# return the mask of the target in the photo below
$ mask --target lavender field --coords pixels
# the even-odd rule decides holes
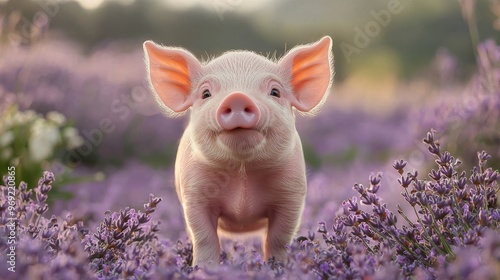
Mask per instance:
[[[189,117],[168,118],[161,113],[147,85],[142,46],[139,40],[121,40],[110,38],[90,49],[50,28],[50,18],[36,22],[27,40],[13,46],[9,33],[16,29],[15,16],[0,14],[0,68],[0,173],[3,177],[0,195],[0,279],[403,279],[500,279],[500,173],[500,46],[494,38],[472,37],[474,62],[467,73],[454,55],[443,47],[435,52],[433,61],[420,74],[392,80],[390,87],[379,87],[367,95],[363,77],[353,75],[335,83],[322,111],[313,118],[297,116],[297,128],[303,142],[308,181],[307,200],[299,232],[288,250],[288,260],[264,259],[260,239],[223,240],[220,265],[216,267],[192,267],[192,247],[185,231],[182,209],[174,188],[173,167],[177,144]],[[463,0],[464,21],[473,26],[474,19]],[[336,48],[335,57],[344,54]]]

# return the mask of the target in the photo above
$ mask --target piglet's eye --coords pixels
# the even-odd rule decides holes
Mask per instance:
[[[202,99],[205,99],[211,97],[211,94],[209,90],[208,89],[204,91],[202,95]]]
[[[273,88],[270,93],[270,95],[275,97],[280,98],[280,93],[278,89],[274,88]]]

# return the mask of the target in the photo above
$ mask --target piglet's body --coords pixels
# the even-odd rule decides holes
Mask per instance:
[[[300,138],[295,128],[295,109],[304,114],[316,112],[324,101],[329,91],[332,75],[331,38],[325,37],[313,44],[294,48],[279,61],[274,62],[252,52],[244,51],[228,52],[206,63],[201,63],[190,53],[182,49],[162,47],[149,41],[144,44],[151,86],[161,107],[170,115],[175,116],[191,108],[190,121],[181,139],[175,165],[175,183],[178,196],[183,207],[187,230],[193,244],[194,264],[218,263],[220,254],[219,236],[261,231],[264,235],[264,258],[273,256],[282,260],[286,259],[285,245],[289,243],[298,228],[305,201],[306,183],[305,166]]]

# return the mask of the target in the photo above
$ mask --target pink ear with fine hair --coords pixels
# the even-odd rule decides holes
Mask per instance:
[[[286,54],[278,63],[279,67],[281,73],[285,73],[288,77],[293,91],[293,96],[289,96],[292,106],[304,113],[310,112],[313,113],[319,109],[329,93],[333,74],[332,57],[331,49],[332,47],[332,40],[328,35],[314,43],[309,45],[296,47]]]
[[[180,113],[186,110],[194,103],[190,95],[193,87],[192,82],[194,77],[200,73],[201,69],[201,64],[192,54],[185,50],[178,48],[170,48],[160,46],[151,41],[146,41],[143,46],[144,47],[145,57],[149,74],[149,77],[152,88],[161,102],[174,113]]]

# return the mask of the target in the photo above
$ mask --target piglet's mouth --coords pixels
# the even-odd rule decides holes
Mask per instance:
[[[247,149],[260,146],[265,139],[264,134],[260,131],[256,129],[237,128],[229,130],[223,130],[219,135],[219,140],[226,146],[231,149],[239,149],[243,148]]]

